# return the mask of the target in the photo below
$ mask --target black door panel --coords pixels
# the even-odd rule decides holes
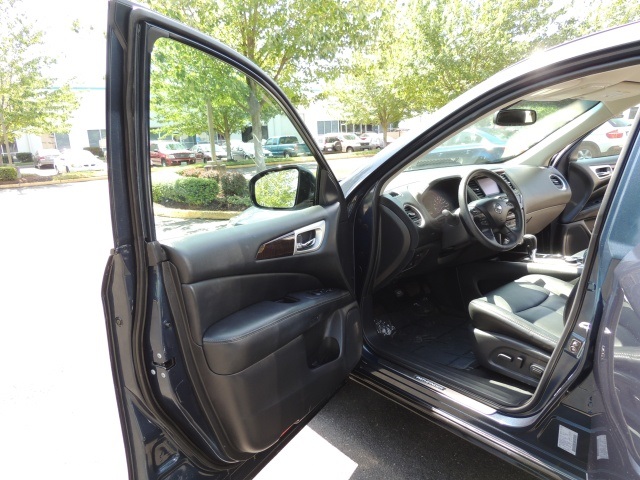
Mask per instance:
[[[207,335],[203,359],[199,354],[198,369],[214,409],[228,437],[230,444],[224,448],[235,457],[235,451],[245,453],[258,453],[273,445],[286,430],[304,417],[341,385],[346,376],[359,360],[361,348],[361,333],[358,310],[353,302],[331,312],[330,307],[315,309],[316,316],[299,319],[305,326],[295,329],[302,332],[281,346],[277,334],[258,332],[255,343],[259,343],[263,338],[270,339],[271,344],[263,348],[262,354],[269,352],[266,356],[254,362],[255,358],[245,358],[224,363],[222,370],[226,372],[249,366],[232,374],[216,374],[209,369],[208,358],[214,363],[234,348],[220,348],[221,352],[215,352],[217,346],[211,343]]]
[[[342,225],[339,223],[341,204],[336,203],[326,206],[316,206],[292,212],[285,216],[247,225],[241,225],[227,229],[185,237],[165,247],[169,260],[177,267],[182,283],[191,284],[207,279],[250,274],[291,272],[308,273],[310,270],[324,282],[338,282],[343,288],[347,280],[340,278],[336,279],[336,267],[341,260],[335,254]],[[323,242],[319,249],[312,252],[272,259],[257,260],[258,251],[262,245],[320,221],[325,221],[325,230]]]
[[[222,448],[230,458],[240,458],[263,451],[273,445],[287,429],[304,417],[338,388],[359,359],[362,345],[359,311],[342,272],[338,247],[340,209],[338,204],[326,207],[316,206],[276,219],[188,237],[164,246],[172,274],[164,288],[172,291],[174,318],[183,320],[177,330],[188,368],[201,383],[206,399],[203,409],[217,418],[219,437],[225,437]],[[314,250],[266,260],[259,260],[257,254],[263,244],[296,232],[318,224],[324,226]]]
[[[181,288],[188,316],[191,335],[191,341],[201,346],[206,329],[232,314],[250,306],[256,302],[256,298],[274,301],[283,297],[292,292],[321,288],[323,284],[316,278],[306,274],[279,273],[215,278],[191,284],[183,284]]]
[[[561,214],[556,235],[558,251],[564,255],[572,255],[587,248],[591,237],[591,233],[612,173],[618,158],[617,156],[574,160],[568,163],[566,177],[571,189],[571,198],[565,209]]]

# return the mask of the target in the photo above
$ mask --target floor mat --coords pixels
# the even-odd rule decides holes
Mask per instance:
[[[383,307],[376,308],[375,321],[377,332],[388,342],[422,361],[433,362],[464,370],[476,368],[478,363],[472,350],[472,335],[469,325],[468,319],[448,313],[443,312],[429,303],[425,298],[404,305],[398,310],[391,311]]]

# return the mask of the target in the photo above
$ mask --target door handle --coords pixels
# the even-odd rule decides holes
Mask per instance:
[[[294,231],[295,238],[295,246],[294,255],[313,252],[318,250],[322,245],[325,232],[325,222],[324,220],[296,230]]]
[[[315,235],[314,237],[304,242],[298,242],[296,246],[296,249],[298,252],[312,248],[315,244],[316,240]]]

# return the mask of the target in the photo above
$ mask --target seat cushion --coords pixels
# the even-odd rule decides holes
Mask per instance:
[[[564,327],[564,312],[567,300],[575,284],[545,275],[528,275],[495,290],[483,297],[473,300],[468,307],[474,328],[504,335],[537,347],[548,352],[552,352],[558,342]]]

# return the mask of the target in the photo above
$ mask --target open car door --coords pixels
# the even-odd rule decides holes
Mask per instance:
[[[229,48],[189,28],[122,0],[109,3],[107,97],[109,180],[114,246],[106,268],[102,292],[114,377],[131,478],[206,478],[251,476],[334,394],[360,359],[362,340],[360,313],[353,293],[353,243],[341,190],[309,133],[279,88],[253,64]],[[159,137],[177,141],[178,129],[202,119],[212,132],[215,118],[272,129],[272,134],[296,135],[311,151],[315,161],[264,174],[251,186],[252,199],[271,210],[268,220],[250,220],[236,227],[220,228],[212,221],[161,218],[159,202],[209,204],[242,179],[219,170],[207,171],[196,180],[184,175],[184,167],[150,166],[150,143]],[[251,132],[257,163],[265,159],[260,140],[265,131]],[[171,163],[189,164],[192,160],[177,148]]]

